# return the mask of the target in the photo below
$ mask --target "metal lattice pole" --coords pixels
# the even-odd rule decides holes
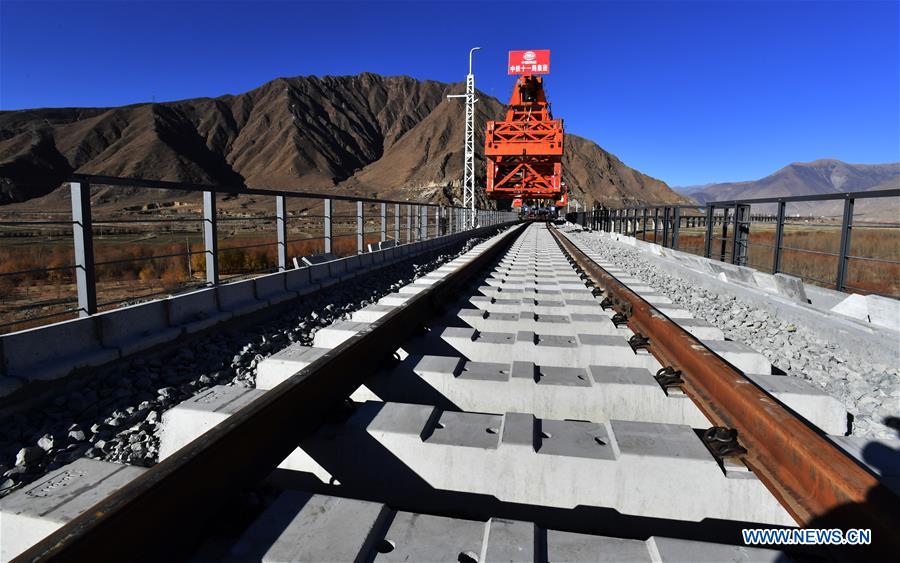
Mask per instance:
[[[464,164],[464,188],[463,192],[464,206],[472,210],[474,218],[475,202],[474,171],[474,106],[475,102],[474,83],[474,76],[471,72],[471,66],[470,71],[467,76],[466,85],[466,116],[465,139]]]
[[[474,227],[476,222],[475,205],[474,142],[474,110],[476,101],[475,94],[475,82],[472,70],[472,58],[475,51],[481,48],[476,46],[469,51],[469,71],[466,78],[466,93],[462,95],[451,95],[450,98],[464,97],[466,105],[465,110],[464,172],[462,196],[463,196],[463,208],[470,210],[466,227],[470,228]]]

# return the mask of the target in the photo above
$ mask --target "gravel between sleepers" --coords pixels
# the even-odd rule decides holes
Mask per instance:
[[[720,295],[698,287],[648,261],[640,252],[618,242],[600,239],[599,233],[582,231],[567,225],[566,230],[578,241],[599,252],[601,256],[647,284],[699,318],[707,321],[722,330],[728,339],[741,342],[763,354],[775,366],[790,376],[799,377],[813,382],[844,404],[853,417],[851,435],[875,438],[896,438],[896,427],[900,414],[900,368],[865,361],[837,342],[827,341],[818,335],[815,326],[784,322],[765,311],[743,303],[732,296]]]
[[[117,362],[94,370],[70,385],[47,404],[8,416],[0,426],[0,497],[67,463],[84,456],[107,461],[150,467],[158,460],[158,424],[164,411],[214,385],[255,386],[256,366],[265,358],[296,342],[311,346],[316,331],[337,321],[349,319],[351,314],[461,255],[486,238],[471,239],[443,253],[427,253],[368,274],[364,284],[350,280],[286,306],[282,313],[252,326],[225,327],[199,336],[183,344]]]

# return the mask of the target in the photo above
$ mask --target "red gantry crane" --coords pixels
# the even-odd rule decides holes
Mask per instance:
[[[566,187],[561,181],[564,134],[562,119],[553,119],[543,86],[543,75],[549,73],[549,50],[509,51],[508,74],[518,76],[508,107],[505,121],[488,121],[486,130],[485,157],[487,164],[487,177],[486,192],[489,198],[499,200],[511,200],[514,208],[526,204],[554,204],[559,207],[567,204]]]

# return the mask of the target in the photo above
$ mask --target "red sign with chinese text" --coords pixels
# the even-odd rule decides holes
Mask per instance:
[[[525,50],[523,51],[509,51],[508,74],[513,75],[538,74],[549,74],[550,50]]]

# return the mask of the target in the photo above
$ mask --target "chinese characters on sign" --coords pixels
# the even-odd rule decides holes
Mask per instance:
[[[509,51],[508,74],[512,75],[519,74],[549,74],[549,66],[550,50],[526,50],[524,51]]]

